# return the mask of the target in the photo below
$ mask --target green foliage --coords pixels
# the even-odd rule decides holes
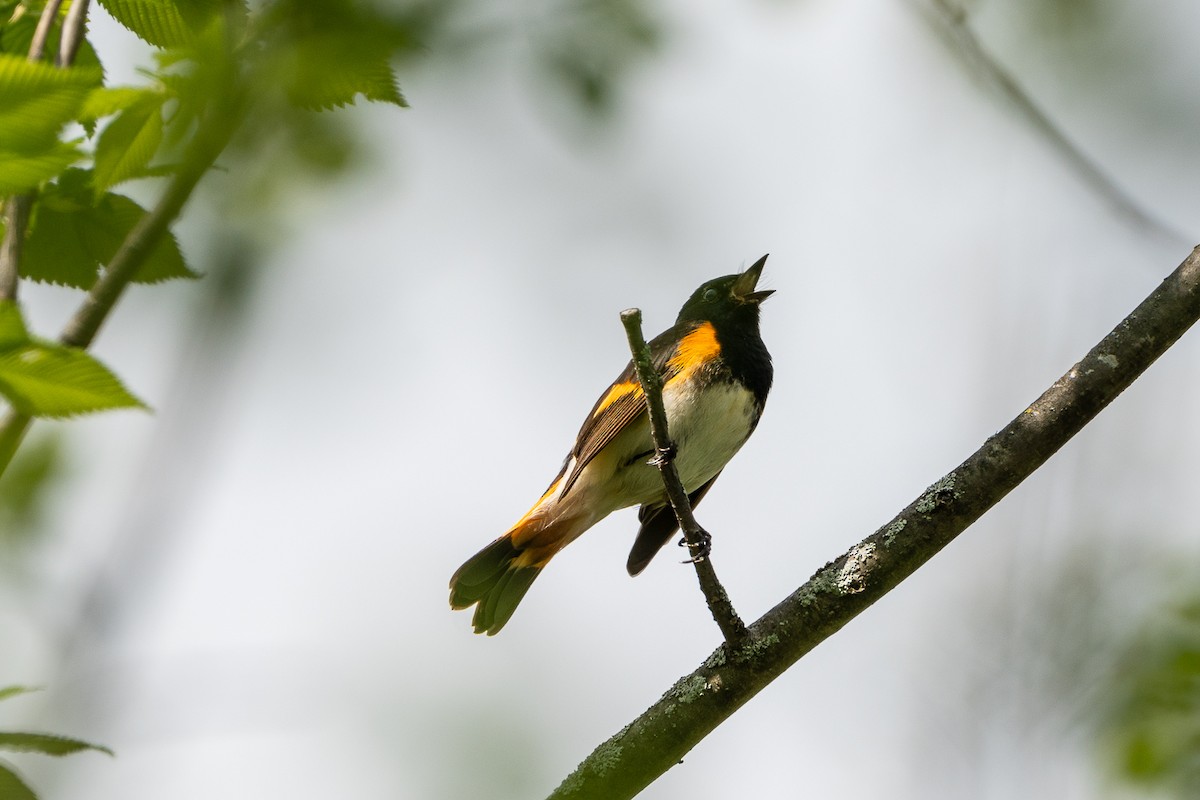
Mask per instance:
[[[328,109],[352,104],[359,93],[368,100],[406,106],[390,63],[397,52],[416,45],[406,20],[390,18],[369,4],[338,0],[314,3],[303,0],[284,0],[273,5],[268,12],[266,45],[257,69],[263,87],[281,85],[289,102],[301,109]]]
[[[78,159],[80,155],[75,145],[59,141],[64,126],[75,120],[86,95],[102,78],[97,69],[78,68],[63,70],[7,53],[0,53],[0,195],[26,191],[61,171]]]
[[[73,168],[64,172],[57,181],[44,189],[28,236],[21,275],[34,280],[87,289],[96,279],[100,268],[111,260],[122,243],[146,214],[146,210],[126,196],[108,192],[98,196],[92,185],[92,173]],[[134,280],[145,283],[154,283],[170,279],[197,276],[186,264],[176,239],[168,233],[150,251]]]
[[[7,20],[3,19],[11,14],[16,4],[0,2],[0,53],[9,53],[23,58],[27,57],[38,22],[38,13],[23,13]],[[90,69],[103,75],[100,61],[91,44],[85,39],[81,44],[74,62],[75,67]],[[60,28],[56,26],[49,33],[45,48],[46,54],[54,54],[58,52],[61,39]],[[60,19],[64,16],[68,5],[64,4],[60,12]]]
[[[0,759],[0,798],[7,800],[37,800],[37,796],[27,784],[15,771],[11,766]]]
[[[183,47],[191,43],[194,37],[194,32],[181,10],[182,3],[159,0],[100,0],[100,4],[121,24],[151,45],[163,48]],[[221,3],[208,3],[202,5],[217,6]],[[188,3],[189,6],[202,4]]]
[[[155,93],[145,93],[122,110],[105,129],[97,141],[95,151],[94,187],[97,197],[102,197],[105,190],[130,178],[141,177],[145,169],[156,154],[163,138],[163,124],[162,107],[165,97]]]
[[[37,417],[62,417],[115,408],[144,407],[105,366],[82,350],[35,339],[28,336],[18,308],[12,301],[0,302],[0,391],[14,408],[25,414]]]
[[[29,752],[58,757],[89,750],[113,755],[112,751],[105,747],[93,744],[78,739],[47,734],[23,732],[0,732],[0,749],[15,752]],[[0,759],[0,798],[7,800],[36,800],[36,795],[10,764]],[[0,701],[32,691],[25,687],[12,686],[0,689]]]
[[[1161,613],[1130,643],[1120,670],[1114,675],[1109,688],[1110,710],[1106,720],[1107,738],[1119,774],[1129,781],[1166,792],[1169,797],[1192,798],[1200,796],[1200,597],[1195,597]]]

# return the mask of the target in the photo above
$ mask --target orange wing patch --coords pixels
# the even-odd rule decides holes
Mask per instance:
[[[721,354],[721,346],[717,339],[715,328],[710,322],[704,322],[681,339],[675,353],[668,362],[668,371],[677,373],[676,379],[682,379],[714,358]]]
[[[631,382],[622,382],[614,384],[607,394],[598,402],[592,416],[596,417],[608,407],[625,396],[633,392],[641,392],[640,385],[635,381]]]

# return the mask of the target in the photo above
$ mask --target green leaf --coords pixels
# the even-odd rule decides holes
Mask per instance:
[[[107,747],[96,745],[77,739],[47,734],[8,732],[0,732],[0,749],[23,752],[34,752],[54,756],[63,756],[87,750],[99,751],[112,755],[112,751]]]
[[[268,84],[282,86],[289,101],[296,106],[308,109],[325,109],[352,104],[359,94],[368,100],[407,105],[398,87],[390,61],[400,52],[415,46],[412,25],[401,18],[389,16],[374,4],[336,0],[314,3],[303,0],[279,0],[264,11],[270,23],[262,58],[263,77]]]
[[[165,98],[160,95],[151,94],[122,111],[101,133],[96,146],[94,176],[96,198],[102,197],[106,189],[140,174],[157,152],[163,136],[162,102]]]
[[[100,4],[122,25],[150,44],[157,47],[168,48],[184,46],[191,42],[194,34],[180,11],[177,3],[169,0],[100,0]]]
[[[39,199],[26,244],[21,275],[34,280],[88,289],[96,279],[99,268],[110,261],[125,238],[147,212],[127,196],[111,193],[104,194],[95,206],[91,204],[90,172],[69,169],[57,182],[46,187]],[[143,283],[153,283],[176,278],[193,278],[198,276],[187,266],[174,235],[168,233],[153,249],[134,280]]]
[[[92,90],[87,96],[79,112],[79,119],[84,122],[93,122],[129,108],[139,102],[144,102],[147,97],[156,94],[152,89],[133,87],[101,87]]]
[[[145,407],[143,403],[127,391],[118,378],[97,360],[81,350],[46,342],[35,342],[0,351],[0,391],[19,412],[37,417],[62,417],[108,409]]]
[[[39,691],[38,687],[30,687],[15,685],[0,688],[0,701],[24,694]]]
[[[113,755],[109,748],[73,738],[49,734],[22,732],[0,732],[0,749],[18,752],[34,752],[59,757],[89,750]]]
[[[87,289],[95,282],[101,262],[86,246],[81,231],[86,216],[93,212],[90,208],[60,211],[39,200],[38,208],[30,229],[21,266],[21,276],[42,282]]]
[[[72,144],[58,142],[53,144],[47,149],[35,154],[26,154],[0,150],[0,196],[26,192],[58,174],[82,157],[82,153]]]
[[[138,204],[126,196],[108,192],[90,213],[85,214],[81,232],[85,244],[100,263],[107,264],[128,234],[147,212]],[[133,280],[140,283],[154,283],[177,278],[194,278],[198,275],[188,268],[174,235],[168,232],[154,248]]]
[[[18,306],[13,300],[0,301],[0,349],[17,346],[29,342],[29,336]],[[21,691],[21,687],[8,687],[0,690],[0,700]]]
[[[320,110],[353,104],[359,93],[367,100],[387,102],[404,107],[408,105],[400,92],[388,55],[364,54],[354,41],[318,40],[301,44],[295,52],[295,58],[287,91],[289,100],[299,107]]]
[[[0,52],[0,144],[6,151],[32,155],[50,148],[55,144],[63,127],[75,118],[87,94],[103,78],[98,69],[78,67],[62,70],[40,62],[30,62],[23,57]]]
[[[30,788],[7,763],[0,761],[0,798],[7,800],[37,800],[37,796]]]

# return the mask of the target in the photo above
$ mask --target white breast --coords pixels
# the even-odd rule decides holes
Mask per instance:
[[[689,492],[693,491],[720,471],[745,442],[750,434],[755,412],[754,398],[750,391],[732,384],[717,384],[704,390],[704,403],[696,403],[696,393],[685,389],[664,392],[664,405],[667,413],[670,435],[677,447],[677,464],[684,487]]]

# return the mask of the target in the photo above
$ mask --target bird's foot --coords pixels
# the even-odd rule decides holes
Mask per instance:
[[[695,563],[703,561],[711,554],[712,535],[700,527],[698,530],[698,542],[694,544],[688,541],[686,537],[681,539],[678,543],[679,546],[688,548],[692,557],[680,563]]]
[[[673,442],[669,442],[666,448],[655,450],[654,454],[648,463],[652,466],[661,467],[672,462],[677,455],[677,445]]]

